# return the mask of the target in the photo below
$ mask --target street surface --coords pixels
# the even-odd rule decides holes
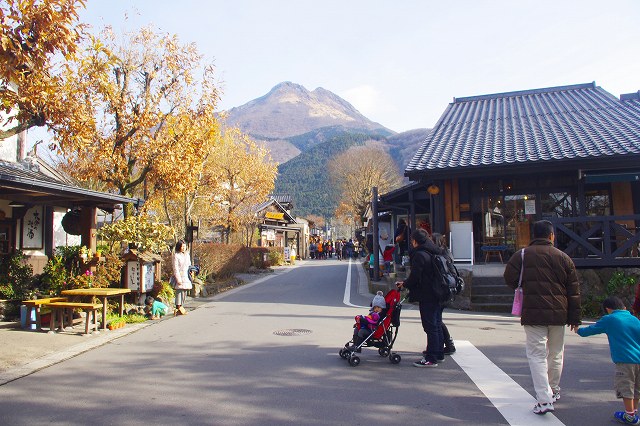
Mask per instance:
[[[159,322],[93,350],[0,386],[0,425],[160,424],[217,425],[361,425],[380,424],[425,425],[471,424],[480,425],[613,425],[612,413],[623,408],[612,392],[613,370],[605,337],[580,338],[568,330],[561,398],[553,415],[537,416],[531,413],[533,388],[524,351],[524,334],[518,319],[507,316],[445,311],[445,319],[459,351],[436,368],[416,368],[412,365],[426,345],[417,309],[405,303],[395,349],[403,359],[395,366],[371,348],[363,349],[360,366],[351,368],[337,353],[351,337],[354,315],[366,313],[371,299],[366,289],[366,279],[359,265],[333,260],[304,261],[219,296],[185,316]]]

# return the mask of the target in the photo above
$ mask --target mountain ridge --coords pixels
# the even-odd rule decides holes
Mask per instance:
[[[288,193],[294,197],[296,215],[316,214],[325,217],[332,217],[337,203],[336,195],[330,191],[330,180],[327,174],[328,165],[333,158],[354,146],[373,144],[380,147],[391,155],[401,173],[429,134],[430,129],[416,129],[398,133],[368,119],[348,102],[332,92],[321,87],[309,91],[304,86],[290,82],[282,82],[273,87],[267,94],[227,111],[227,123],[238,127],[258,143],[269,149],[273,160],[279,163],[275,193]]]
[[[348,128],[358,128],[371,130],[385,129],[392,134],[396,133],[378,123],[371,121],[348,102],[332,92],[323,88],[319,87],[312,91],[307,90],[304,86],[290,82],[282,82],[275,86],[266,94],[237,107],[232,108],[226,112],[228,124],[238,127],[255,138],[260,139],[281,139],[302,134],[315,129],[331,126],[342,125]],[[286,117],[286,120],[277,120],[281,117]]]

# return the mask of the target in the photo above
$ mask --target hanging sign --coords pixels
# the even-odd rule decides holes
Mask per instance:
[[[272,212],[266,212],[265,214],[265,218],[270,219],[278,220],[282,220],[284,217],[284,213]]]

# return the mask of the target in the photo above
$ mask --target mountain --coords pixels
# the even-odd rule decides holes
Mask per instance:
[[[418,150],[431,131],[431,129],[423,128],[421,129],[416,129],[393,135],[387,138],[387,143],[390,147],[389,153],[399,166],[403,172],[409,162]]]
[[[312,91],[308,91],[305,87],[291,82],[284,82],[277,85],[267,94],[238,107],[233,108],[227,112],[226,121],[230,124],[238,127],[256,139],[267,140],[276,140],[303,134],[319,128],[338,126],[359,130],[383,130],[391,134],[395,133],[380,124],[368,119],[360,113],[348,102],[331,92],[319,87]]]
[[[280,165],[278,171],[278,177],[275,184],[275,193],[286,193],[291,195],[294,201],[296,215],[305,216],[309,214],[313,214],[325,217],[333,217],[337,203],[336,192],[327,189],[332,187],[330,176],[328,170],[328,164],[331,159],[352,147],[386,141],[383,136],[367,132],[358,133],[351,131],[335,129],[324,143],[318,143],[306,150],[296,157]],[[300,141],[305,137],[298,137]]]
[[[373,144],[387,151],[396,162],[401,174],[429,133],[430,129],[418,129],[398,134],[364,116],[346,101],[328,90],[321,88],[310,91],[300,85],[288,81],[277,85],[265,95],[226,112],[227,123],[238,127],[259,143],[269,148],[273,160],[279,163],[275,192],[291,194],[295,204],[295,215],[305,216],[309,214],[331,217],[337,205],[336,194],[332,191],[327,169],[331,159],[354,146]]]

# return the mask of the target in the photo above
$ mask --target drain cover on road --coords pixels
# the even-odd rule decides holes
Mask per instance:
[[[283,336],[293,336],[306,335],[311,333],[311,330],[305,329],[285,329],[281,330],[278,330],[273,333],[274,335]]]

